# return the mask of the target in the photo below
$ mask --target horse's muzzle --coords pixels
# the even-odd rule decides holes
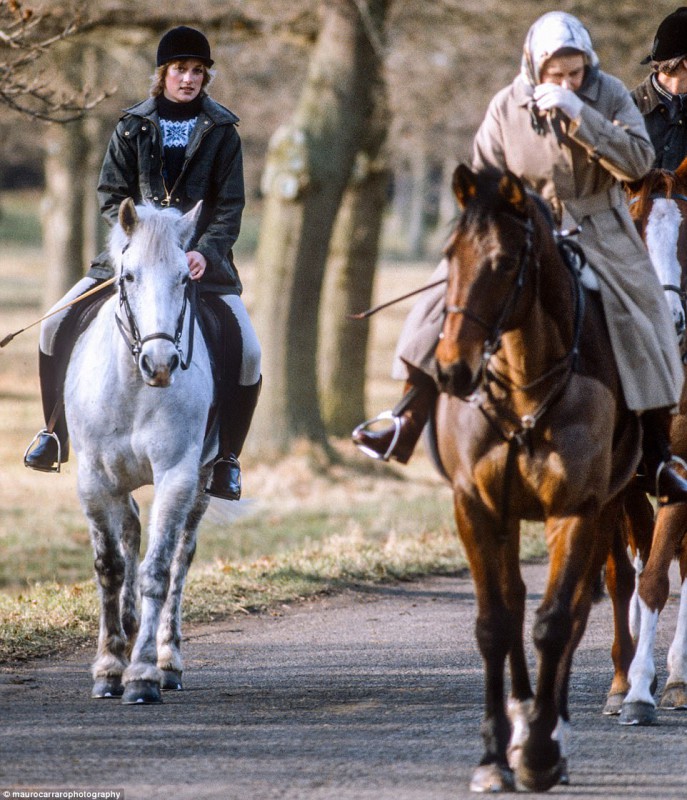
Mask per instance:
[[[445,364],[440,361],[437,362],[438,372],[438,380],[439,386],[442,392],[461,398],[467,397],[475,391],[479,383],[480,378],[479,373],[475,373],[463,360],[449,364]]]
[[[146,384],[152,387],[163,388],[169,387],[173,380],[174,373],[180,364],[180,358],[178,353],[174,353],[167,359],[160,360],[152,358],[149,354],[144,353],[140,355],[139,363],[139,367],[142,377]]]

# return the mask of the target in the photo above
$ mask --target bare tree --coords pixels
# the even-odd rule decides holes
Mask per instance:
[[[18,0],[0,0],[0,103],[17,112],[38,119],[57,122],[66,122],[79,118],[106,96],[105,91],[92,98],[87,90],[66,92],[56,86],[42,67],[46,55],[60,43],[78,32],[82,24],[83,4],[52,11],[44,10],[36,12],[34,8]]]

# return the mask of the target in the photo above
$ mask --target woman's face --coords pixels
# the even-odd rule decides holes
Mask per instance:
[[[541,83],[553,83],[573,91],[579,90],[584,80],[585,72],[585,60],[583,54],[573,54],[564,56],[552,57],[545,62],[541,70]]]
[[[171,62],[166,70],[164,84],[164,95],[169,101],[184,103],[194,100],[201,91],[205,72],[203,62],[197,59],[186,59],[181,61]]]

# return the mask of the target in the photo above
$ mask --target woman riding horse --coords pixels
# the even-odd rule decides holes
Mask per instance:
[[[621,81],[601,71],[587,30],[577,18],[564,12],[549,12],[537,20],[527,33],[520,74],[493,98],[474,142],[473,167],[512,171],[548,201],[558,224],[564,228],[581,227],[579,241],[597,278],[627,407],[641,415],[644,433],[644,461],[650,476],[657,475],[656,492],[662,502],[687,501],[687,482],[675,470],[669,443],[670,412],[678,402],[684,377],[674,331],[662,290],[642,242],[633,227],[620,181],[640,179],[651,166],[654,153],[641,116]],[[353,439],[367,454],[407,462],[437,397],[435,351],[444,316],[444,288],[440,285],[434,292],[426,292],[409,315],[399,341],[394,376],[407,378],[404,397],[391,414],[394,425],[377,432],[366,422],[354,431]],[[432,281],[447,276],[447,261],[440,262]]]
[[[121,202],[130,196],[136,203],[150,203],[157,207],[171,207],[187,212],[202,200],[200,219],[186,255],[191,278],[198,283],[201,293],[219,296],[223,302],[217,307],[223,334],[219,353],[214,354],[220,421],[220,450],[208,489],[209,494],[236,501],[241,493],[240,455],[258,399],[261,379],[260,345],[241,297],[242,286],[233,261],[232,248],[239,234],[242,213],[245,202],[241,143],[236,128],[238,117],[209,97],[206,88],[210,81],[213,62],[208,41],[200,31],[182,25],[167,32],[158,43],[156,72],[150,98],[126,110],[114,131],[101,170],[98,191],[101,211],[109,226],[116,224]],[[80,328],[77,320],[83,316],[83,304],[49,318],[41,327],[39,369],[46,428],[36,436],[37,446],[26,453],[25,465],[38,470],[53,471],[68,457],[68,432],[62,408],[63,387],[67,364]],[[55,309],[111,277],[113,272],[107,253],[95,259],[87,276],[75,285]],[[237,369],[231,350],[239,349],[240,365]]]

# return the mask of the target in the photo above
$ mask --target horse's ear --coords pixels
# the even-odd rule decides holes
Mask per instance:
[[[191,240],[193,236],[199,218],[202,205],[202,201],[199,201],[196,205],[181,218],[179,232],[181,246],[185,249]]]
[[[456,200],[461,208],[464,209],[470,199],[475,198],[477,191],[477,184],[475,175],[465,164],[461,163],[456,168],[453,174],[452,181],[452,187]]]
[[[119,223],[127,236],[131,236],[138,222],[138,217],[133,199],[129,197],[121,202],[118,215]]]
[[[519,213],[525,213],[526,207],[526,193],[523,184],[519,178],[508,170],[499,180],[499,192],[502,198]]]

